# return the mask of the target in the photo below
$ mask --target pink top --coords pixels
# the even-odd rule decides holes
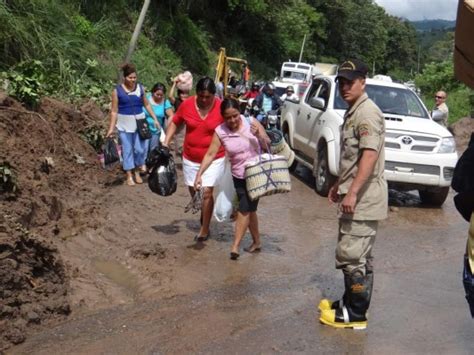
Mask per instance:
[[[259,144],[258,140],[251,132],[250,125],[245,117],[241,116],[242,126],[239,131],[233,132],[229,129],[225,123],[222,124],[215,128],[215,132],[219,138],[231,163],[231,172],[234,177],[242,179],[245,177],[245,167],[248,161],[258,156]]]

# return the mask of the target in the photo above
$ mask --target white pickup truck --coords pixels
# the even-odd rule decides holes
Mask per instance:
[[[314,75],[322,74],[329,75],[336,73],[337,68],[337,64],[319,63],[311,64],[299,62],[284,62],[282,65],[279,78],[276,78],[273,82],[276,88],[276,92],[280,97],[286,92],[286,88],[291,85],[296,90],[295,93],[301,97],[310,83]]]
[[[367,78],[366,85],[366,93],[379,107],[383,112],[386,122],[385,159],[385,176],[390,187],[403,191],[418,190],[422,203],[438,206],[443,204],[448,194],[454,168],[458,158],[455,148],[454,138],[448,130],[432,120],[426,108],[415,92],[401,84]],[[330,187],[338,174],[340,150],[340,130],[347,105],[340,96],[334,76],[316,76],[299,101],[286,100],[282,108],[281,125],[286,140],[295,152],[297,161],[311,169],[315,178],[315,189],[321,196],[327,196]]]

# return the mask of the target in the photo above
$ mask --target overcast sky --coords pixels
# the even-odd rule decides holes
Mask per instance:
[[[458,0],[375,0],[376,3],[385,8],[386,12],[392,15],[406,18],[413,21],[428,19],[437,19],[454,20],[456,17]]]

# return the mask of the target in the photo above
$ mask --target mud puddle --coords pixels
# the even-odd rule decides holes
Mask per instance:
[[[263,250],[257,255],[242,252],[237,262],[229,260],[233,224],[212,223],[210,239],[199,249],[190,247],[193,228],[199,224],[197,216],[187,217],[182,210],[189,200],[187,192],[182,185],[171,198],[164,199],[148,194],[146,188],[118,189],[117,199],[127,196],[127,203],[140,207],[141,214],[124,215],[114,212],[109,223],[115,226],[104,237],[117,248],[94,260],[93,268],[105,282],[101,290],[114,286],[118,289],[137,294],[140,281],[140,302],[110,302],[107,308],[86,313],[35,335],[13,350],[17,353],[49,354],[54,353],[118,353],[173,353],[245,354],[254,353],[348,353],[353,354],[400,353],[474,353],[472,338],[472,324],[464,298],[460,271],[468,226],[456,212],[450,195],[445,205],[439,209],[422,207],[416,194],[390,192],[391,198],[400,202],[400,208],[389,210],[389,218],[381,223],[374,248],[376,275],[368,329],[363,332],[336,330],[319,324],[317,306],[321,297],[340,298],[343,292],[342,273],[334,268],[334,251],[337,239],[337,207],[315,193],[309,171],[300,167],[292,178],[293,186],[290,194],[265,197],[259,204],[259,220]],[[157,245],[157,252],[144,257],[149,245]],[[246,246],[251,242],[248,234],[242,244]]]
[[[92,264],[93,268],[99,273],[105,277],[116,285],[120,287],[123,291],[134,299],[137,297],[139,289],[139,284],[136,278],[126,267],[119,263],[115,261],[99,259],[93,259]]]

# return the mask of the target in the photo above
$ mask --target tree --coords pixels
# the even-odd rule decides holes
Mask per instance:
[[[136,46],[136,43],[142,27],[146,13],[150,4],[150,0],[145,0],[135,27],[134,31],[132,35],[126,55],[124,61],[126,63],[130,62],[131,57],[134,50]]]

